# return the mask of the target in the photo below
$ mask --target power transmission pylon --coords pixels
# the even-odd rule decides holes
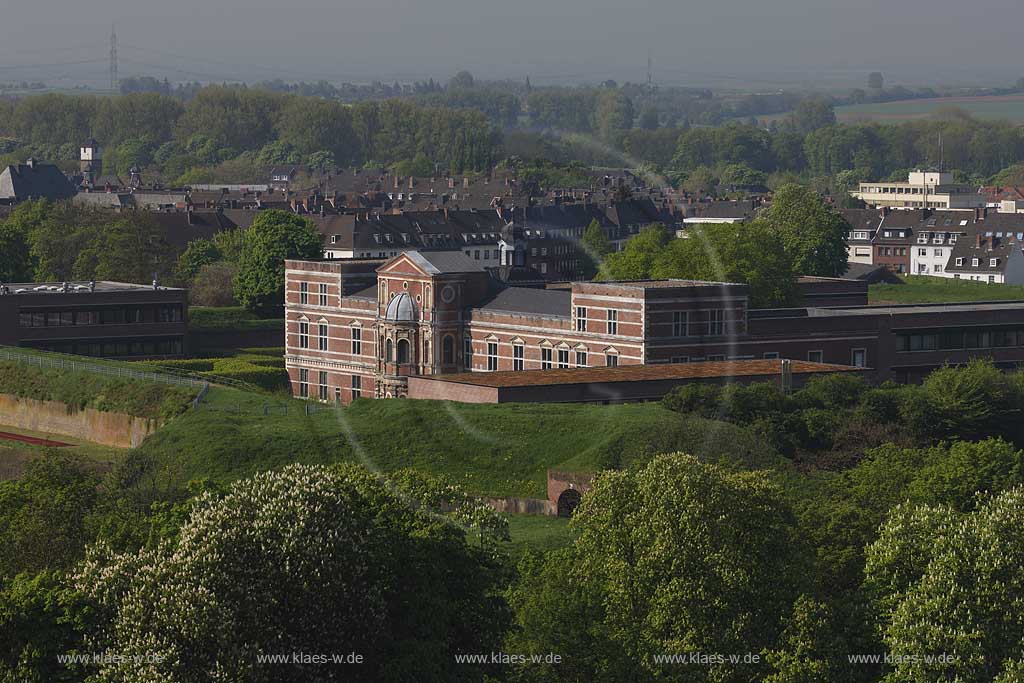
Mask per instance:
[[[110,64],[109,68],[110,74],[110,88],[111,92],[116,93],[119,87],[118,70],[118,60],[116,27],[112,24],[112,29],[110,41]]]

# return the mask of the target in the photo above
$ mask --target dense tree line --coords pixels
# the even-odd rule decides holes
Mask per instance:
[[[124,174],[131,165],[150,167],[172,180],[193,169],[213,166],[231,160],[259,164],[288,162],[337,165],[390,164],[422,154],[445,169],[457,172],[485,169],[494,162],[500,138],[484,114],[473,110],[424,105],[405,100],[365,102],[350,106],[318,98],[280,94],[264,90],[213,86],[204,88],[185,104],[175,97],[149,92],[107,98],[49,94],[0,104],[0,135],[15,139],[20,146],[6,157],[13,161],[30,154],[57,161],[76,161],[80,142],[95,136],[106,149],[107,169]]]
[[[1024,159],[1024,137],[1019,128],[1005,122],[976,120],[955,113],[944,119],[896,124],[838,124],[828,100],[804,97],[794,104],[794,110],[771,128],[735,121],[713,127],[690,125],[688,119],[669,120],[655,100],[628,86],[528,89],[520,95],[472,82],[471,75],[444,88],[436,85],[416,98],[370,100],[348,105],[333,99],[252,88],[213,86],[201,88],[187,101],[166,93],[138,92],[111,98],[47,94],[0,102],[1,161],[13,163],[29,155],[64,162],[72,169],[80,142],[92,135],[105,146],[107,170],[124,174],[134,164],[169,181],[246,180],[267,164],[303,163],[318,167],[408,163],[419,156],[430,166],[458,172],[482,170],[508,155],[592,164],[642,166],[693,191],[713,191],[720,186],[781,183],[789,179],[823,179],[818,188],[841,191],[861,179],[901,178],[909,169],[943,162],[962,173],[961,180],[981,182]],[[699,92],[686,94],[703,102]]]

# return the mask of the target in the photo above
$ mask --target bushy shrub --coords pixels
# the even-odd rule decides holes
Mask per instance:
[[[837,373],[812,377],[802,389],[794,394],[794,398],[799,404],[805,407],[815,407],[829,409],[840,409],[852,407],[858,403],[862,394],[868,389],[863,377],[858,374],[850,373]]]
[[[670,410],[683,413],[696,413],[702,415],[714,415],[721,404],[721,388],[715,385],[694,383],[681,386],[674,389],[662,398],[662,405]]]

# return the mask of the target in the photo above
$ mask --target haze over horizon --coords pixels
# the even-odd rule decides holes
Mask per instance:
[[[101,85],[107,81],[108,38],[112,21],[118,27],[120,76],[150,75],[175,81],[327,80],[334,82],[444,80],[462,68],[483,79],[528,77],[536,84],[645,80],[647,54],[652,52],[657,83],[748,87],[758,83],[852,87],[863,84],[867,71],[883,70],[889,84],[946,85],[1011,83],[1024,74],[1016,65],[1017,22],[991,21],[984,26],[984,40],[965,40],[965,35],[982,36],[979,17],[994,19],[1019,10],[1004,0],[906,2],[900,4],[871,0],[852,6],[832,0],[778,0],[770,5],[731,0],[703,3],[642,0],[638,3],[572,0],[481,5],[464,0],[436,0],[430,3],[388,0],[367,6],[346,0],[332,7],[304,0],[283,7],[268,0],[222,0],[215,4],[190,0],[145,7],[125,0],[102,0],[78,4],[43,0],[9,9],[0,30],[0,81],[39,80],[55,85]]]

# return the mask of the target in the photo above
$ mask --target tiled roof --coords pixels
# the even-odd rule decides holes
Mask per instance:
[[[612,383],[680,379],[719,379],[733,377],[768,376],[781,374],[782,360],[738,360],[726,361],[608,367],[521,371],[483,372],[431,376],[431,380],[496,388],[595,383]],[[790,361],[793,374],[856,372],[865,370],[850,366],[818,363],[794,360]]]

